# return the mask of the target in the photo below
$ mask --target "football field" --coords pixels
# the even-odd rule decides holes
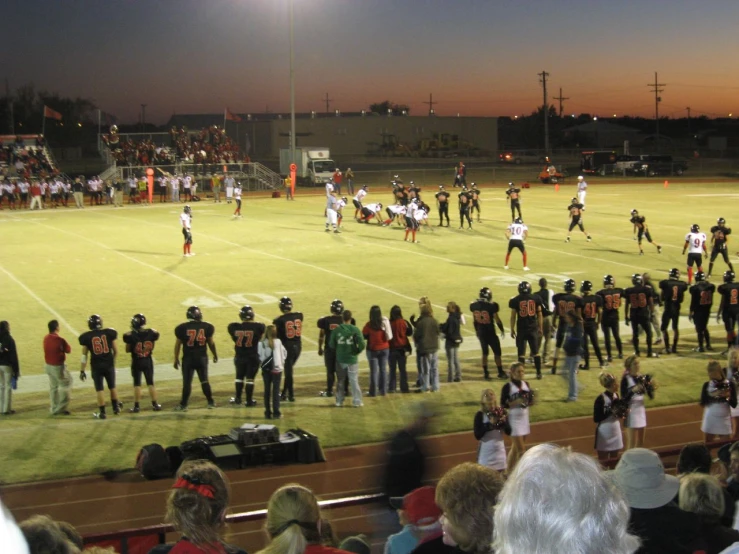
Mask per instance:
[[[430,397],[441,406],[436,432],[470,431],[484,382],[468,307],[483,286],[491,287],[508,335],[503,341],[505,366],[516,360],[507,303],[521,280],[548,279],[553,292],[560,292],[563,279],[591,280],[599,291],[604,274],[613,274],[619,287],[628,288],[632,274],[648,271],[657,282],[674,266],[685,275],[684,237],[694,222],[706,233],[720,216],[739,231],[739,217],[735,218],[739,188],[731,182],[691,182],[606,184],[591,180],[583,223],[592,240],[573,230],[571,243],[566,243],[569,201],[575,194],[575,185],[537,186],[523,191],[521,205],[530,234],[526,244],[531,271],[523,273],[520,253],[514,249],[509,270],[503,269],[507,241],[503,233],[510,219],[503,187],[482,188],[482,223],[473,222],[473,230],[460,230],[456,208],[451,207],[452,227],[439,229],[432,186],[424,186],[425,201],[431,205],[430,226],[419,231],[419,244],[404,243],[402,227],[357,224],[347,206],[341,234],[324,233],[324,195],[297,193],[297,200],[245,197],[241,220],[232,217],[233,203],[193,202],[193,257],[183,257],[179,217],[183,205],[65,208],[0,213],[0,287],[3,297],[0,319],[8,320],[18,347],[22,375],[12,401],[17,414],[0,419],[0,481],[17,482],[130,468],[141,445],[158,442],[166,446],[205,434],[221,434],[245,422],[263,422],[261,407],[232,409],[227,403],[233,392],[232,345],[225,329],[245,303],[254,307],[258,321],[268,322],[279,315],[278,298],[287,295],[304,315],[303,353],[296,367],[296,403],[284,405],[281,429],[299,426],[318,434],[324,446],[378,441],[405,420],[406,408],[419,394],[366,398],[364,409],[336,408],[332,400],[317,396],[325,387],[325,370],[317,352],[317,319],[328,314],[331,301],[339,297],[363,327],[372,304],[380,305],[385,316],[396,303],[407,318],[416,311],[419,296],[429,295],[441,323],[447,301],[456,301],[467,315],[462,352],[462,383],[447,383],[443,344],[439,354],[442,391]],[[145,390],[141,414],[131,415],[133,389],[123,342],[118,340],[117,379],[124,414],[102,421],[92,419],[96,399],[91,381],[79,382],[79,334],[86,330],[89,315],[98,314],[121,335],[129,329],[131,316],[140,311],[161,334],[154,353],[162,413],[151,413]],[[216,328],[215,340],[221,360],[209,368],[218,410],[208,411],[196,380],[188,414],[172,413],[180,392],[179,372],[172,368],[175,326],[185,320],[185,310],[195,304]],[[679,354],[643,361],[641,371],[654,374],[660,386],[652,406],[698,401],[709,354],[692,353],[696,336],[687,318],[687,302],[683,305]],[[60,334],[73,345],[67,363],[75,379],[70,417],[48,416],[48,387],[41,344],[49,319],[60,320]],[[592,400],[600,393],[596,360],[594,370],[578,375],[585,387],[577,403],[565,404],[566,381],[544,370],[544,380],[531,380],[540,400],[531,413],[533,421],[592,413]],[[629,220],[633,207],[646,217],[653,239],[662,246],[662,255],[647,242],[640,257]],[[710,319],[715,358],[725,348],[724,327]],[[372,186],[366,202],[391,202],[390,189]],[[368,382],[366,358],[360,357],[360,381],[365,392]],[[719,284],[726,265],[718,258],[712,281]],[[631,353],[630,337],[621,319],[625,353]],[[733,264],[739,245],[728,241]],[[610,370],[619,377],[622,369],[614,363]],[[261,401],[262,383],[257,381],[256,396]],[[499,393],[501,380],[489,384]],[[415,378],[414,357],[408,374]]]

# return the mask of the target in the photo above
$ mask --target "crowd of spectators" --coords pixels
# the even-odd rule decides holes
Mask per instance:
[[[37,177],[47,177],[57,175],[58,171],[48,156],[45,147],[46,143],[43,135],[39,135],[33,139],[25,139],[19,135],[11,142],[4,142],[0,138],[0,178],[4,179],[14,177],[27,179]]]
[[[104,135],[103,140],[110,149],[114,158],[119,164],[135,166],[170,165],[177,163],[214,164],[249,162],[248,156],[241,153],[237,144],[226,134],[224,129],[215,125],[199,131],[188,131],[186,127],[173,127],[169,133],[170,145],[157,144],[151,136],[135,140],[129,136],[124,139],[120,137],[115,126],[111,129],[111,133]]]

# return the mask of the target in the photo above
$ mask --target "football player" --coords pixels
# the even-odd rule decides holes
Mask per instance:
[[[357,219],[362,209],[362,202],[365,197],[368,193],[368,189],[367,185],[363,185],[357,192],[357,193],[353,198],[353,204],[355,208],[355,219]]]
[[[625,290],[625,323],[632,326],[632,342],[636,356],[640,356],[639,345],[639,326],[643,329],[646,335],[648,353],[647,357],[658,357],[658,355],[652,351],[652,331],[650,323],[650,317],[653,306],[653,301],[652,290],[644,285],[642,274],[634,274],[632,277],[632,287]]]
[[[116,387],[115,360],[117,353],[116,339],[118,332],[113,329],[103,327],[103,319],[98,315],[91,315],[88,319],[88,331],[79,336],[79,343],[82,347],[80,375],[80,380],[85,381],[87,377],[85,370],[87,365],[89,352],[92,377],[97,397],[98,411],[94,413],[95,418],[106,419],[104,388],[106,383],[109,390],[114,415],[119,415],[122,405],[118,399]]]
[[[395,204],[386,207],[386,213],[388,214],[388,218],[383,223],[383,225],[387,226],[391,224],[395,220],[398,226],[403,225],[407,209],[405,205],[399,204]]]
[[[450,223],[449,216],[449,204],[450,194],[444,189],[444,185],[439,185],[439,191],[435,195],[437,203],[437,207],[439,211],[440,222],[438,226],[443,227],[443,220],[446,216],[447,225],[445,226],[449,227]]]
[[[480,214],[481,216],[480,203],[480,192],[475,182],[474,181],[471,185],[470,193],[471,199],[470,216],[476,211],[477,213],[477,217],[476,222],[481,222]]]
[[[383,222],[381,215],[381,211],[383,207],[382,203],[372,203],[362,206],[360,213],[360,219],[357,221],[360,223],[368,224],[371,219],[375,218],[378,224],[382,226]]]
[[[245,305],[239,311],[239,322],[231,322],[227,328],[229,335],[234,343],[235,353],[234,362],[236,374],[235,385],[235,396],[229,399],[229,403],[237,407],[241,405],[242,391],[246,388],[246,399],[244,406],[253,407],[258,404],[254,398],[255,378],[260,368],[260,363],[258,353],[258,345],[265,333],[265,325],[254,321],[255,313],[251,306]]]
[[[156,341],[160,338],[160,334],[155,330],[146,328],[146,315],[138,313],[131,318],[131,331],[124,333],[123,341],[126,345],[126,352],[131,353],[131,370],[134,387],[134,405],[128,412],[135,413],[140,413],[141,387],[142,376],[143,374],[149,392],[153,411],[159,411],[163,408],[157,401],[157,394],[153,379],[154,369],[152,354]]]
[[[466,186],[463,185],[461,191],[458,195],[458,203],[460,218],[460,229],[464,229],[464,221],[466,217],[469,229],[472,229],[470,214],[471,196]]]
[[[604,362],[599,345],[598,336],[598,327],[602,321],[602,311],[603,301],[601,297],[593,293],[593,283],[587,279],[581,282],[580,292],[582,293],[582,312],[584,332],[583,349],[584,350],[583,363],[579,368],[587,370],[590,368],[590,359],[588,343],[591,343],[601,369],[605,368],[607,364]]]
[[[281,396],[281,400],[295,401],[293,377],[294,367],[301,353],[302,347],[302,332],[303,314],[299,312],[293,312],[293,303],[291,299],[285,296],[280,299],[279,304],[281,315],[273,320],[273,324],[276,326],[278,337],[287,351],[287,356],[284,369],[285,379]]]
[[[338,207],[339,200],[332,191],[327,198],[325,230],[325,232],[330,232],[329,225],[333,228],[333,233],[341,233],[337,226],[338,224],[338,213],[339,205]]]
[[[191,209],[189,205],[184,205],[183,211],[180,215],[180,221],[182,229],[182,233],[184,238],[183,251],[183,257],[188,257],[196,255],[191,252],[192,238],[191,227],[193,218]]]
[[[513,182],[509,182],[508,187],[506,191],[506,200],[510,203],[511,215],[511,221],[514,221],[516,217],[516,212],[518,213],[518,217],[522,218],[520,203],[520,195],[521,191]]]
[[[570,242],[570,234],[574,227],[578,226],[581,232],[585,235],[588,242],[591,241],[591,237],[584,229],[582,218],[582,213],[584,206],[579,202],[577,198],[573,197],[570,204],[567,208],[569,212],[571,221],[568,229],[568,233],[565,242]]]
[[[492,349],[499,378],[506,379],[507,377],[503,370],[501,345],[495,330],[496,324],[500,332],[501,338],[505,338],[505,330],[499,315],[499,304],[493,301],[493,294],[487,286],[480,290],[478,299],[470,305],[470,310],[473,316],[474,326],[482,351],[482,365],[485,379],[489,380],[488,358],[489,350]]]
[[[234,183],[233,189],[232,196],[236,204],[236,208],[233,215],[235,217],[242,218],[241,212],[242,196],[242,190],[241,181]]]
[[[723,275],[723,284],[719,285],[718,289],[721,299],[716,318],[717,323],[722,318],[727,335],[727,340],[728,348],[737,345],[737,335],[735,328],[739,319],[739,283],[734,282],[735,276],[734,271],[726,271]]]
[[[348,202],[348,200],[346,196],[337,199],[336,207],[337,215],[337,226],[339,229],[342,228],[343,210],[346,206]]]
[[[716,289],[715,285],[707,281],[704,273],[699,271],[695,275],[695,284],[689,288],[691,299],[689,319],[693,322],[697,334],[698,346],[694,351],[703,352],[707,350],[712,351],[709,331],[707,327],[713,302],[714,293]]]
[[[326,389],[318,394],[323,397],[332,397],[335,383],[337,378],[336,371],[337,366],[336,357],[336,351],[329,346],[332,331],[342,324],[342,315],[344,311],[344,306],[342,300],[334,299],[330,306],[330,315],[321,318],[316,322],[319,329],[318,348],[318,355],[323,356],[326,370],[327,380],[327,385]],[[348,390],[348,380],[345,384],[345,397]]]
[[[556,374],[558,360],[565,337],[565,325],[558,325],[559,321],[563,319],[566,313],[571,310],[575,310],[578,316],[582,318],[582,301],[581,297],[575,294],[576,286],[575,280],[569,278],[564,281],[564,292],[555,294],[552,299],[554,306],[554,311],[552,321],[552,326],[556,331],[555,348],[552,363],[551,373]]]
[[[679,332],[678,327],[681,305],[684,299],[685,293],[688,289],[688,284],[680,280],[680,271],[676,268],[672,268],[669,272],[668,279],[660,281],[659,286],[661,293],[661,298],[664,306],[662,315],[661,328],[665,346],[665,353],[676,353],[679,336]],[[670,346],[669,335],[668,329],[671,325],[674,335],[672,346]]]
[[[415,217],[415,213],[420,209],[416,200],[412,199],[406,207],[405,219],[406,225],[404,241],[408,241],[409,232],[412,234],[412,242],[417,243],[416,235],[419,225],[419,221]]]
[[[717,219],[717,224],[710,229],[711,235],[711,243],[712,249],[710,257],[709,268],[707,278],[711,276],[715,260],[720,253],[724,261],[728,265],[729,271],[733,271],[733,267],[728,256],[728,249],[727,247],[728,237],[731,233],[731,229],[726,226],[725,218],[721,217]]]
[[[539,296],[532,294],[530,282],[522,281],[518,286],[518,295],[509,301],[511,312],[510,324],[511,328],[511,337],[515,339],[516,343],[519,363],[525,364],[527,343],[534,360],[537,378],[542,379],[541,366],[541,357],[539,351],[539,338],[542,334],[542,302]]]
[[[529,267],[527,265],[527,254],[524,242],[528,235],[528,229],[519,216],[508,227],[505,232],[505,235],[508,240],[508,248],[505,260],[504,269],[509,269],[509,261],[512,250],[516,248],[521,251],[523,259],[523,271],[529,271]]]
[[[687,249],[688,253],[687,262],[688,284],[692,284],[693,270],[693,265],[696,265],[698,271],[703,271],[702,264],[702,254],[707,253],[706,248],[706,235],[700,232],[700,228],[698,224],[692,224],[689,234],[686,234],[682,254],[684,255]]]
[[[615,287],[615,278],[611,275],[606,275],[603,279],[603,284],[604,288],[597,292],[597,295],[601,297],[603,301],[602,315],[601,320],[601,330],[603,331],[608,363],[613,360],[611,345],[611,334],[613,336],[619,359],[623,359],[622,341],[621,343],[619,328],[619,312],[622,298],[624,294],[623,289]]]
[[[658,244],[653,242],[652,238],[645,220],[645,216],[639,214],[639,213],[636,209],[632,209],[630,222],[633,224],[634,238],[638,243],[640,255],[644,254],[642,247],[642,239],[646,238],[648,242],[653,244],[657,247],[658,254],[661,253],[662,247]]]
[[[202,391],[207,400],[208,409],[214,409],[216,405],[213,398],[210,384],[208,380],[208,358],[207,354],[208,348],[213,356],[213,363],[219,362],[213,337],[215,330],[214,325],[203,321],[202,311],[196,306],[191,306],[186,311],[187,322],[182,323],[175,328],[174,362],[173,367],[180,370],[180,350],[183,354],[181,365],[183,383],[181,399],[180,403],[175,407],[175,411],[187,411],[189,398],[191,394],[192,380],[195,373],[197,373],[201,386]]]

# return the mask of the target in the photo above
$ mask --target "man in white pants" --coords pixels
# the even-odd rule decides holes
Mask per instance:
[[[585,181],[583,176],[578,176],[577,181],[578,179],[578,185],[577,194],[578,202],[583,205],[583,211],[585,208],[585,201],[587,190],[587,182]]]
[[[332,192],[328,195],[327,199],[326,216],[325,231],[328,232],[330,231],[329,226],[332,225],[334,233],[341,233],[337,226],[338,218],[338,205],[339,199],[334,195],[336,194]]]

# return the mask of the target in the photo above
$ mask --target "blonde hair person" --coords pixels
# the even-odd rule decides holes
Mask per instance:
[[[644,388],[636,381],[639,375],[640,365],[639,357],[635,355],[630,355],[624,361],[624,372],[621,381],[621,398],[625,399],[629,401],[629,412],[624,422],[624,426],[626,429],[626,450],[643,447],[647,422],[644,401]]]
[[[739,381],[739,347],[733,347],[728,349],[727,356],[727,362],[726,375],[730,382],[735,382]],[[739,438],[739,408],[731,408],[732,426],[732,438],[736,439]]]
[[[726,501],[723,489],[715,476],[699,473],[691,473],[681,477],[678,501],[680,510],[694,513],[701,517],[701,537],[694,551],[702,550],[706,552],[721,552],[739,540],[739,531],[723,525],[721,519],[724,514]]]
[[[267,516],[264,528],[270,543],[257,554],[328,554],[344,552],[335,548],[321,544],[321,515],[317,500],[312,491],[298,484],[288,484],[277,489],[270,498],[267,507]]]
[[[513,468],[524,453],[525,447],[525,437],[530,434],[529,406],[534,402],[534,394],[528,382],[524,380],[525,374],[525,365],[520,362],[515,362],[510,367],[510,381],[503,386],[500,397],[500,405],[508,410],[508,418],[511,428],[511,446],[508,454],[507,463],[509,470]]]
[[[498,406],[495,392],[489,388],[483,390],[481,394],[480,409],[475,415],[473,423],[473,433],[478,442],[477,463],[496,471],[505,471],[507,467],[506,453],[504,439],[505,435],[511,435],[511,428],[506,410]]]
[[[726,378],[726,374],[718,361],[713,360],[708,363],[707,370],[709,381],[705,382],[702,388],[700,402],[704,409],[701,430],[704,434],[705,443],[714,440],[728,439],[732,433],[731,426],[731,408],[737,408],[737,395],[735,385]]]
[[[612,554],[631,554],[639,548],[639,538],[628,533],[630,509],[623,497],[606,478],[593,458],[552,444],[538,444],[526,452],[510,475],[499,496],[494,515],[493,548],[496,554],[545,553]]]
[[[594,422],[598,424],[596,428],[595,447],[599,460],[604,461],[617,458],[619,452],[623,447],[623,440],[620,420],[621,416],[617,408],[621,401],[618,394],[619,383],[612,373],[602,372],[599,377],[599,382],[605,390],[596,399],[594,403],[593,416]]]
[[[491,538],[493,534],[493,514],[497,498],[503,486],[503,480],[499,473],[475,463],[465,462],[449,470],[440,480],[436,489],[436,503],[442,512],[441,520],[443,543],[448,546],[457,547],[463,552],[473,554],[486,554],[491,552]]]

